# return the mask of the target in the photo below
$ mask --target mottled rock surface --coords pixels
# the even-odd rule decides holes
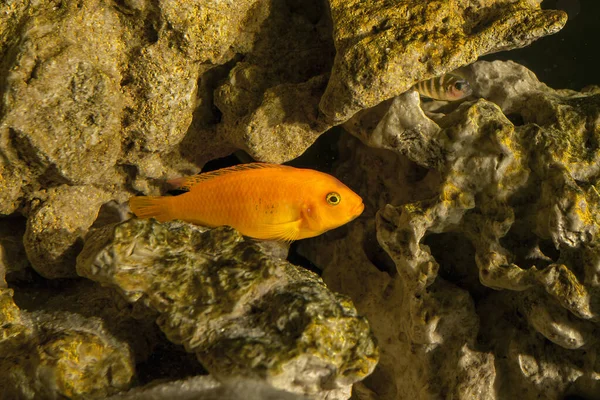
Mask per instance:
[[[307,397],[275,389],[271,386],[262,382],[244,379],[232,379],[225,382],[220,382],[210,376],[201,376],[184,380],[152,385],[148,387],[137,388],[125,393],[110,397],[109,400],[168,400],[176,398],[182,400],[305,400]]]
[[[566,24],[567,16],[563,11],[540,10],[539,2],[528,0],[473,1],[469,0],[399,0],[384,2],[369,2],[358,0],[330,0],[334,31],[333,36],[337,52],[328,86],[320,104],[320,109],[329,117],[336,121],[344,121],[362,109],[372,107],[407,90],[416,82],[437,76],[473,62],[482,55],[525,46],[540,37],[557,32]]]
[[[84,236],[97,217],[101,206],[111,198],[110,194],[102,190],[91,187],[62,185],[39,193],[44,202],[35,202],[27,222],[27,228],[23,240],[27,256],[33,267],[39,274],[47,278],[70,277],[77,276],[74,268],[75,258],[82,248]]]
[[[78,258],[77,269],[79,274],[116,289],[132,302],[141,302],[160,313],[157,323],[171,341],[183,344],[188,351],[194,352],[209,372],[218,376],[242,376],[264,380],[278,388],[312,395],[316,398],[348,398],[351,384],[366,377],[374,368],[378,358],[378,352],[366,320],[358,315],[347,297],[331,293],[315,274],[279,259],[272,259],[257,246],[229,227],[206,231],[181,222],[159,223],[154,220],[134,220],[106,226],[88,238],[83,251]]]
[[[100,318],[85,318],[78,314],[63,312],[21,312],[12,299],[13,289],[0,289],[0,323],[2,327],[0,339],[0,374],[3,378],[0,387],[0,397],[10,399],[54,398],[63,397],[76,399],[93,398],[100,398],[129,388],[134,371],[133,362],[128,344],[116,339],[107,329]]]
[[[381,361],[373,374],[360,385],[359,398],[399,399],[404,398],[519,398],[523,399],[560,398],[571,393],[591,398],[600,396],[599,371],[595,361],[598,353],[598,228],[600,224],[598,185],[600,122],[600,99],[594,91],[579,92],[552,89],[537,80],[532,72],[513,62],[479,62],[461,71],[474,87],[475,96],[460,103],[422,102],[412,91],[357,115],[343,126],[374,150],[351,139],[342,139],[342,162],[335,173],[367,200],[365,214],[343,234],[330,233],[301,244],[302,253],[324,269],[323,278],[333,290],[350,294],[360,312],[367,316],[382,347]],[[385,253],[376,250],[375,238]],[[376,212],[376,225],[371,219]]]
[[[259,379],[259,389],[225,382],[207,395],[234,396],[239,390],[274,396],[272,386],[331,400],[348,398],[353,382],[358,398],[394,398],[412,395],[493,398],[496,389],[532,397],[544,391],[557,396],[568,390],[596,396],[596,268],[598,146],[597,86],[581,93],[552,91],[518,66],[477,64],[463,71],[483,100],[461,104],[421,104],[415,93],[400,94],[418,81],[464,66],[483,54],[519,47],[563,27],[565,13],[540,9],[538,0],[430,0],[381,2],[322,0],[159,1],[153,0],[25,0],[0,3],[0,216],[0,259],[0,376],[0,398],[102,398],[155,379],[175,380],[206,373],[193,356],[168,340],[185,345],[218,380],[236,375]],[[368,206],[361,220],[307,243],[304,251],[325,270],[323,276],[335,290],[350,294],[370,320],[385,348],[379,369],[365,380],[377,362],[377,351],[368,325],[347,298],[333,293],[313,274],[286,263],[287,247],[250,243],[228,230],[203,231],[186,225],[129,222],[124,202],[132,195],[165,193],[165,179],[198,172],[206,162],[241,149],[259,161],[284,162],[301,155],[325,130],[345,122],[344,127],[377,151],[347,140],[346,164],[339,167],[337,176],[360,190]],[[486,319],[495,307],[507,316],[502,324]],[[79,272],[111,288],[104,288],[75,274],[79,254]],[[179,394],[194,379],[172,384]]]
[[[106,0],[7,2],[0,5],[0,154],[0,216],[18,212],[30,217],[27,248],[34,268],[47,278],[73,277],[73,270],[68,265],[101,204],[91,197],[122,201],[132,194],[157,194],[164,189],[164,179],[198,172],[207,161],[243,149],[256,160],[281,163],[299,156],[325,131],[359,111],[401,93],[416,82],[472,62],[478,55],[523,46],[542,36],[558,31],[565,21],[563,12],[540,11],[536,1],[503,2],[397,1],[389,4],[311,0],[303,2],[262,0],[187,2],[183,5],[147,0],[114,2]],[[65,200],[50,201],[44,193],[50,189],[63,190],[66,184],[89,194],[78,211],[86,214],[79,225],[67,222],[75,216],[60,206]],[[52,225],[52,241],[38,230],[43,225]]]

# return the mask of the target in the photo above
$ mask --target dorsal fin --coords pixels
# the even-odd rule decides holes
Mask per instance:
[[[172,189],[190,190],[199,183],[216,177],[232,173],[256,169],[279,168],[291,168],[283,165],[257,162],[253,163],[241,164],[205,173],[201,173],[196,175],[171,179],[166,182],[174,188]]]

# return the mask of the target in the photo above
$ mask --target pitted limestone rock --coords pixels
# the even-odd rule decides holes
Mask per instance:
[[[41,195],[45,197],[42,203],[32,211],[27,224],[27,228],[23,239],[28,258],[35,270],[46,278],[77,277],[74,267],[75,258],[83,246],[83,238],[96,219],[101,206],[111,198],[110,194],[102,190],[91,187],[63,185],[49,190]]]
[[[0,215],[9,215],[17,211],[21,205],[23,196],[22,187],[24,183],[29,183],[30,179],[29,172],[23,163],[20,163],[15,155],[8,155],[0,148],[0,154],[4,155],[9,160],[15,161],[15,165],[11,161],[7,161],[0,159]],[[0,129],[0,140],[4,141],[8,135],[8,129]]]
[[[212,373],[222,376],[238,375],[265,380],[276,387],[321,398],[338,392],[335,398],[347,398],[351,385],[370,374],[378,360],[378,352],[366,320],[358,315],[348,298],[330,292],[316,275],[271,256],[230,228],[220,228],[206,231],[178,221],[161,224],[153,220],[133,220],[107,226],[89,236],[78,259],[77,268],[79,274],[116,289],[132,302],[140,301],[160,313],[157,323],[172,342],[183,344],[189,352],[195,352],[201,363]]]
[[[60,313],[77,314],[85,318],[99,319],[106,330],[118,340],[127,344],[130,348],[136,364],[144,363],[162,342],[164,337],[155,323],[156,313],[140,304],[132,306],[121,296],[111,289],[100,286],[88,280],[64,280],[60,287],[60,291],[47,288],[31,287],[20,287],[15,297],[19,306],[31,313],[44,314]]]
[[[2,398],[21,399],[65,397],[75,399],[102,398],[128,388],[134,373],[133,359],[128,346],[111,335],[97,318],[85,319],[81,315],[62,312],[47,313],[43,312],[26,313],[21,311],[13,302],[11,289],[0,289],[0,324],[3,328],[0,340],[0,373],[3,377],[3,382],[0,386],[0,394]]]
[[[132,194],[159,194],[168,178],[197,173],[206,162],[244,148],[258,159],[277,162],[286,161],[304,152],[330,124],[323,122],[317,105],[326,85],[334,54],[330,20],[325,6],[318,0],[304,4],[260,0],[191,2],[183,6],[146,0],[112,2],[103,0],[6,2],[0,4],[0,75],[5,76],[0,87],[0,216],[19,212],[29,217],[43,191],[65,185],[78,186],[90,192],[103,191],[112,199],[119,201]],[[246,81],[237,73],[245,64],[260,70],[261,80]],[[65,276],[64,271],[45,271],[44,276]],[[50,253],[63,252],[65,246],[55,249],[43,244]],[[48,268],[57,265],[51,259]]]
[[[111,397],[107,400],[168,400],[176,398],[185,399],[206,400],[306,400],[307,397],[275,389],[264,382],[240,378],[229,379],[224,382],[220,382],[210,375],[204,375],[178,381],[151,384],[146,387],[137,388],[125,393]]]
[[[594,161],[598,155],[597,138],[600,131],[594,123],[600,115],[600,103],[595,95],[552,90],[531,79],[531,73],[513,63],[476,63],[472,68],[504,82],[502,72],[507,71],[514,74],[506,80],[515,81],[514,72],[520,70],[521,92],[513,97],[512,103],[521,105],[514,108],[525,123],[516,127],[503,115],[497,106],[482,100],[465,104],[439,121],[442,130],[439,139],[446,161],[441,170],[443,178],[439,196],[428,201],[383,209],[379,215],[379,239],[383,246],[393,246],[401,270],[428,271],[437,264],[420,244],[426,235],[449,231],[462,232],[473,245],[482,284],[498,289],[524,290],[539,286],[577,318],[598,320],[594,310],[596,287],[592,265],[597,265],[597,236],[600,218]],[[547,338],[568,347],[576,346],[569,337],[559,338],[553,334]],[[487,97],[502,96],[503,88],[498,94],[490,93]],[[407,246],[396,246],[399,237]],[[387,229],[391,221],[398,228]],[[542,327],[539,320],[533,326]],[[553,331],[543,328],[541,333]],[[485,80],[481,76],[473,81]]]
[[[496,370],[505,377],[497,389],[499,394],[496,398],[512,398],[535,399],[541,395],[546,398],[564,398],[568,396],[595,399],[600,391],[600,386],[597,378],[600,367],[597,360],[598,350],[595,338],[585,346],[585,350],[560,346],[531,333],[531,326],[523,323],[523,317],[514,310],[519,309],[532,325],[543,320],[545,335],[557,334],[562,338],[572,337],[571,344],[586,338],[591,324],[586,327],[579,325],[584,321],[574,318],[556,308],[556,304],[548,304],[534,291],[522,297],[510,291],[493,291],[479,301],[478,312],[481,319],[480,344],[495,355]]]
[[[504,0],[477,2],[469,0],[452,1],[448,0],[399,0],[388,2],[366,2],[358,0],[330,0],[332,18],[334,25],[334,40],[337,52],[329,84],[320,104],[321,110],[334,121],[345,121],[361,109],[372,107],[407,90],[417,82],[446,73],[475,61],[481,55],[525,46],[543,36],[557,32],[566,23],[567,15],[563,11],[541,10],[538,2],[529,0],[508,1]]]
[[[345,234],[327,234],[301,244],[300,251],[324,269],[323,278],[333,289],[361,296],[355,299],[359,311],[368,317],[385,351],[374,375],[360,384],[387,399],[419,396],[425,386],[430,396],[452,393],[455,398],[499,398],[507,395],[530,399],[578,394],[594,398],[600,394],[596,357],[600,299],[598,288],[599,243],[598,176],[600,102],[595,91],[578,92],[552,89],[539,82],[530,71],[512,62],[479,62],[461,71],[474,86],[475,95],[486,97],[456,104],[422,103],[413,91],[358,114],[344,126],[364,143],[380,149],[370,149],[344,137],[341,143],[343,161],[334,172],[366,199],[365,217],[377,211],[376,228],[358,218]],[[476,307],[463,306],[447,314],[441,305],[454,304],[466,288]],[[353,280],[344,261],[350,259],[360,278]],[[371,294],[355,287],[364,283],[380,289]],[[373,249],[374,234],[388,258]],[[393,311],[381,311],[386,301],[400,305]],[[445,328],[448,322],[471,328],[466,330]],[[460,322],[449,322],[463,312]],[[410,372],[437,370],[436,374]],[[447,368],[435,368],[438,361]],[[427,352],[414,351],[422,346]]]
[[[32,171],[46,175],[46,179],[77,183],[90,183],[96,181],[115,164],[119,154],[120,140],[119,133],[123,103],[119,85],[121,77],[118,67],[124,63],[123,44],[119,35],[119,23],[117,15],[109,8],[99,6],[96,1],[92,1],[79,8],[73,2],[64,2],[58,8],[48,4],[33,11],[30,4],[30,11],[36,18],[25,18],[18,34],[23,36],[23,42],[18,47],[18,51],[11,57],[4,57],[3,63],[8,73],[6,81],[8,86],[3,106],[5,112],[0,123],[8,128],[8,143],[3,144],[16,148],[21,161],[32,166]]]
[[[332,172],[364,197],[365,207],[364,214],[342,231],[334,231],[300,243],[298,250],[316,265],[324,268],[322,277],[333,290],[350,294],[359,311],[367,317],[382,348],[381,359],[372,375],[361,383],[358,398],[366,400],[375,399],[432,398],[493,398],[496,375],[493,356],[477,348],[478,317],[469,293],[438,277],[433,288],[427,292],[422,291],[426,281],[434,276],[396,269],[393,259],[378,246],[373,217],[378,209],[389,203],[396,204],[410,203],[430,198],[436,194],[440,181],[437,171],[428,171],[405,157],[389,150],[368,148],[352,137],[343,136],[339,143],[342,162]]]
[[[401,154],[427,168],[437,168],[442,161],[441,146],[437,143],[440,127],[426,115],[420,106],[420,97],[416,91],[410,91],[371,108],[360,111],[343,125],[346,130],[362,140],[364,144],[377,149],[387,149]]]
[[[321,134],[333,125],[319,111],[319,102],[325,90],[335,50],[331,36],[331,21],[321,0],[310,0],[297,5],[292,2],[265,2],[267,17],[260,32],[256,34],[253,50],[232,68],[228,76],[214,92],[214,104],[222,114],[221,122],[218,126],[218,132],[238,148],[245,150],[256,160],[279,163],[291,160],[304,152]]]
[[[300,84],[280,84],[260,92],[257,98],[250,101],[261,101],[258,105],[242,118],[225,115],[223,124],[218,127],[219,132],[238,148],[243,149],[255,159],[268,162],[281,163],[294,159],[303,153],[321,134],[333,125],[324,122],[318,108],[318,101],[326,85],[326,76],[320,75]]]

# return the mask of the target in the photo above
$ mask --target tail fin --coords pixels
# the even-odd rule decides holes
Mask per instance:
[[[169,202],[170,198],[168,197],[139,196],[130,198],[129,205],[132,212],[139,218],[154,218],[161,222],[169,221],[173,218],[170,212]]]

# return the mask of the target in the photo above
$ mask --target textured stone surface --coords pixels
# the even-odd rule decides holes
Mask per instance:
[[[0,215],[10,216],[0,222],[0,375],[9,377],[0,386],[0,398],[102,397],[155,378],[176,379],[207,372],[156,329],[154,318],[173,341],[184,344],[212,372],[227,376],[238,373],[319,398],[346,399],[352,385],[371,373],[377,358],[368,326],[345,297],[331,294],[317,278],[284,262],[288,248],[249,244],[228,230],[205,233],[173,224],[195,243],[213,243],[198,256],[192,245],[175,239],[175,250],[156,256],[153,244],[172,239],[171,231],[156,229],[157,237],[117,250],[146,274],[124,268],[92,275],[127,296],[126,301],[94,283],[50,278],[75,278],[75,260],[89,231],[128,218],[122,204],[131,194],[163,194],[165,179],[198,172],[206,162],[241,148],[257,160],[283,162],[302,154],[322,132],[356,114],[344,127],[377,151],[349,143],[350,162],[340,167],[338,177],[363,191],[368,208],[362,220],[315,240],[326,250],[304,249],[325,268],[324,276],[334,289],[350,294],[372,323],[386,349],[376,372],[356,385],[356,396],[393,398],[411,394],[487,398],[499,387],[511,395],[563,394],[567,387],[593,397],[598,393],[595,373],[597,226],[598,213],[597,86],[580,93],[552,91],[518,66],[477,64],[463,71],[484,101],[463,104],[421,103],[413,92],[397,96],[416,82],[469,63],[482,54],[520,46],[562,27],[564,13],[539,10],[538,0],[348,2],[245,0],[237,1],[47,0],[0,2]],[[380,215],[379,238],[387,253],[376,244],[375,213],[387,204],[408,206],[415,229],[406,229],[405,211],[387,207]],[[117,249],[93,241],[111,233],[114,225],[92,235],[88,245],[104,256]],[[506,310],[502,325],[485,320],[487,307]],[[205,267],[199,281],[180,279],[191,276],[186,263]],[[504,290],[492,297],[478,281],[477,270],[486,286]],[[102,266],[121,265],[110,259],[93,258]],[[151,262],[167,277],[152,276]],[[223,396],[241,389],[215,388]],[[466,249],[458,262],[456,249]],[[389,321],[409,321],[397,327]],[[479,340],[478,328],[488,341]]]
[[[164,338],[154,321],[156,317],[155,313],[142,306],[130,305],[126,300],[109,288],[105,288],[86,280],[73,281],[69,280],[61,283],[59,287],[51,288],[41,287],[33,285],[19,287],[15,295],[15,301],[20,308],[30,313],[49,314],[56,312],[77,314],[84,318],[94,318],[99,319],[111,334],[120,341],[126,343],[130,348],[136,364],[144,362],[152,355],[154,349]]]
[[[332,126],[324,121],[318,109],[318,102],[325,88],[326,82],[326,77],[322,75],[313,78],[304,83],[294,84],[281,84],[261,92],[262,100],[251,113],[240,118],[235,115],[225,117],[224,124],[220,126],[223,136],[229,136],[231,142],[239,148],[246,150],[254,159],[278,163],[288,161],[300,155],[317,139],[319,135]]]
[[[63,312],[36,312],[30,313],[22,312],[14,303],[11,289],[0,289],[0,324],[3,328],[0,338],[0,374],[4,377],[0,389],[0,397],[15,399],[52,398],[63,397],[78,399],[89,398],[101,398],[129,387],[133,372],[133,363],[128,345],[112,337],[99,318],[85,318],[78,314]]]
[[[346,297],[331,293],[316,275],[282,260],[272,259],[259,248],[228,227],[205,231],[177,221],[161,224],[153,220],[131,220],[120,224],[106,226],[88,238],[83,251],[78,258],[77,269],[79,274],[116,289],[132,302],[142,302],[160,313],[157,322],[170,340],[184,345],[188,351],[194,352],[208,371],[219,376],[237,375],[261,379],[279,388],[312,395],[316,398],[348,398],[351,384],[366,377],[373,370],[378,358],[378,352],[366,320],[358,316],[351,302]]]
[[[102,190],[91,187],[63,185],[43,193],[44,201],[39,207],[34,207],[28,220],[26,233],[23,239],[28,258],[34,268],[39,273],[46,278],[71,277],[77,276],[74,267],[75,258],[83,246],[83,239],[89,228],[94,222],[103,203],[108,202],[111,196]]]
[[[598,164],[600,125],[600,101],[595,91],[578,92],[552,89],[539,82],[529,70],[513,62],[478,62],[463,70],[480,98],[456,104],[435,101],[423,105],[412,91],[357,115],[343,126],[375,150],[346,138],[341,144],[343,162],[334,172],[365,199],[366,213],[342,235],[324,235],[301,244],[300,252],[324,268],[323,278],[333,290],[351,294],[358,310],[368,318],[382,346],[382,358],[374,373],[359,385],[358,397],[368,399],[375,392],[381,399],[418,398],[560,398],[571,393],[595,399],[599,394],[597,358],[598,284]],[[370,217],[377,212],[375,227]],[[386,251],[383,255],[377,248],[377,243]]]
[[[279,1],[265,2],[266,9],[262,12],[267,14],[260,31],[256,35],[254,48],[242,62],[238,62],[231,70],[227,78],[215,91],[214,104],[222,114],[222,121],[217,130],[237,147],[242,149],[258,160],[280,163],[298,157],[323,132],[332,126],[319,111],[318,104],[327,84],[327,78],[335,52],[331,35],[331,21],[326,11],[326,4],[318,0],[311,0],[300,3]]]
[[[525,2],[492,1],[467,7],[467,2],[400,2],[388,5],[310,1],[303,2],[262,0],[187,2],[183,5],[146,0],[111,2],[105,0],[45,2],[11,2],[0,5],[0,74],[6,77],[0,84],[0,214],[22,213],[31,219],[40,216],[29,213],[39,207],[48,213],[63,214],[52,204],[39,204],[45,197],[44,191],[64,185],[76,186],[90,193],[100,190],[121,203],[130,194],[157,194],[164,190],[164,179],[198,172],[206,162],[242,148],[256,160],[281,163],[299,156],[325,131],[357,111],[401,92],[417,81],[470,62],[479,54],[522,45],[562,27],[562,13],[542,10]],[[63,232],[52,229],[60,238],[39,247],[52,254],[45,265],[29,244],[33,264],[45,277],[64,277],[73,274],[55,258],[74,243],[71,225]],[[92,216],[97,205],[85,204],[85,212]],[[440,30],[438,22],[446,19],[447,28]],[[85,234],[85,223],[77,227],[79,234]],[[381,61],[375,56],[390,47]],[[431,59],[415,62],[427,52]],[[403,40],[387,43],[399,34]],[[347,70],[353,64],[361,71]],[[31,227],[40,221],[29,221]]]
[[[448,0],[398,0],[386,2],[368,2],[357,0],[330,0],[331,12],[334,25],[334,40],[337,52],[329,84],[320,104],[320,109],[334,121],[344,121],[363,108],[372,107],[407,90],[416,82],[437,76],[473,62],[482,55],[504,50],[526,46],[536,39],[560,30],[568,18],[563,11],[540,10],[539,2],[528,0],[473,1],[469,0],[452,1]]]
[[[361,145],[356,139],[342,138],[341,157],[347,160],[338,166],[334,172],[365,198],[365,212],[356,222],[348,226],[346,234],[333,232],[300,244],[299,251],[317,265],[325,267],[322,277],[333,290],[350,294],[359,311],[367,317],[382,348],[380,361],[374,372],[355,389],[359,399],[495,398],[493,387],[496,378],[493,356],[477,349],[478,319],[473,301],[468,292],[439,277],[427,291],[423,290],[428,281],[422,273],[396,268],[393,260],[379,245],[373,219],[377,210],[389,203],[400,204],[428,198],[435,195],[439,177],[404,157],[387,150],[372,149]]]
[[[176,398],[183,400],[237,400],[241,399],[248,400],[306,400],[306,397],[276,389],[263,382],[244,379],[231,379],[222,383],[210,376],[199,376],[184,380],[159,384],[154,384],[149,387],[145,387],[134,389],[126,393],[110,397],[109,400],[168,400]]]
[[[45,175],[49,179],[79,183],[92,183],[113,167],[119,154],[120,140],[119,133],[123,103],[119,88],[120,72],[118,68],[124,61],[123,44],[120,37],[119,20],[115,12],[109,8],[99,6],[97,1],[80,3],[69,1],[58,5],[47,3],[38,7],[31,5],[21,17],[25,23],[18,35],[22,35],[24,40],[5,52],[9,57],[3,61],[4,74],[8,68],[3,108],[8,112],[3,116],[2,124],[7,126],[10,144],[18,153],[21,160],[35,166],[34,171]]]

